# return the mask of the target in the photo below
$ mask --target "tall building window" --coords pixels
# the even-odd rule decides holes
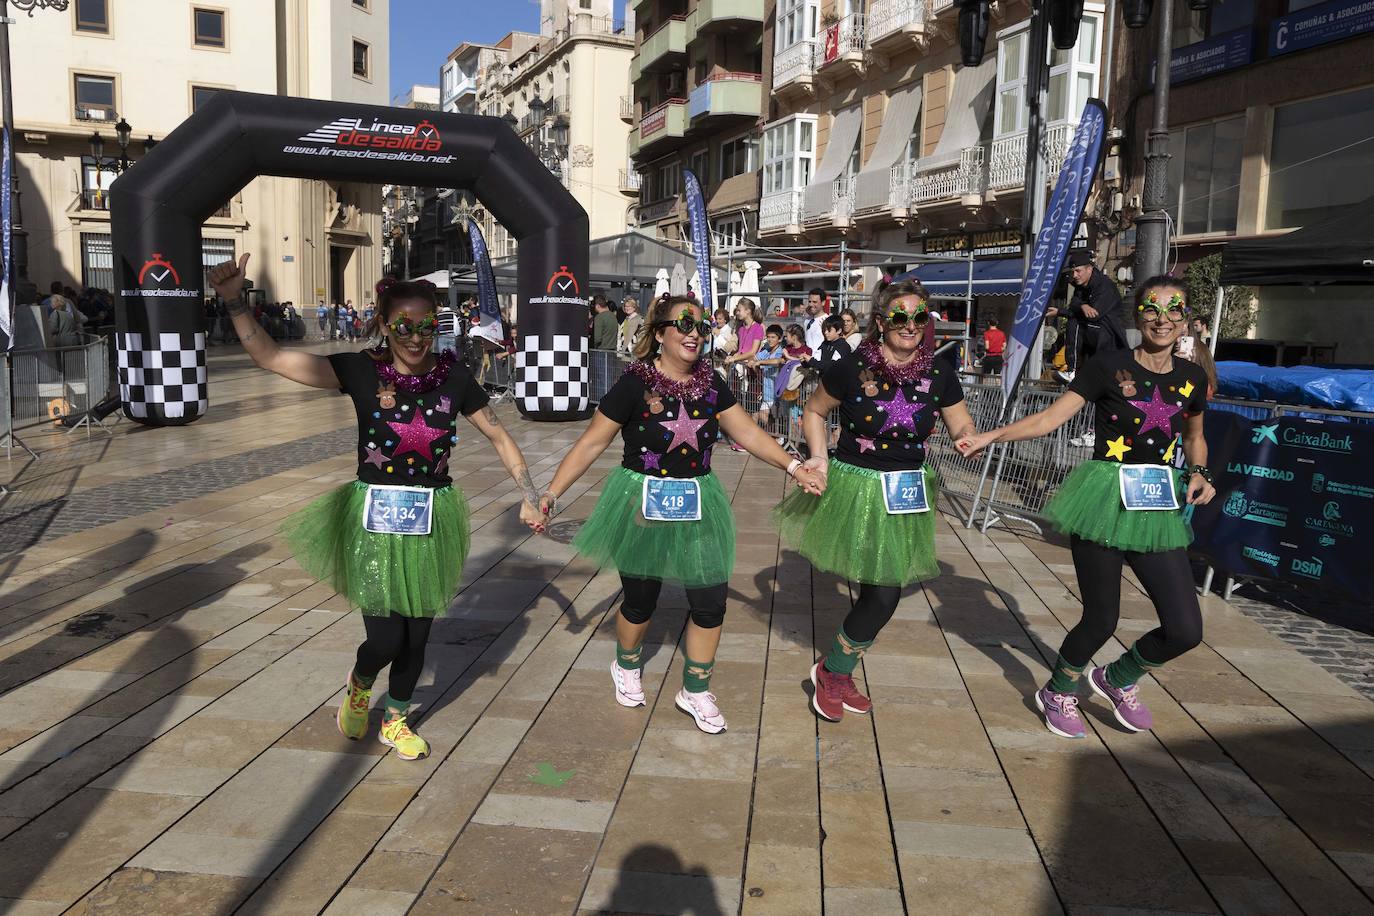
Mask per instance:
[[[1173,0],[1173,47],[1178,48],[1229,32],[1244,28],[1250,28],[1254,24],[1256,0],[1213,0],[1208,9],[1199,11],[1190,9],[1185,0]],[[1290,4],[1290,10],[1298,7]]]
[[[75,116],[79,120],[104,121],[113,121],[118,120],[115,105],[116,94],[115,79],[111,77],[75,74],[74,81]]]
[[[76,28],[78,31],[109,34],[109,21],[108,0],[77,0],[75,7]]]
[[[352,63],[353,75],[365,79],[369,78],[369,58],[370,50],[368,44],[355,39],[352,43]]]
[[[1374,133],[1374,88],[1369,88],[1292,103],[1275,108],[1268,166],[1265,229],[1283,229],[1310,225],[1369,196],[1368,177],[1374,167],[1374,144],[1368,141]]]
[[[114,275],[112,245],[112,236],[108,233],[81,233],[82,285],[89,288],[98,288],[112,293],[114,289]]]
[[[1076,46],[1069,50],[1050,49],[1050,69],[1046,118],[1050,122],[1076,122],[1087,100],[1097,92],[1099,68],[1099,41],[1101,18],[1089,12],[1082,17]],[[1000,137],[1026,130],[1028,114],[1026,93],[1029,58],[1029,32],[1022,31],[1002,39],[998,47],[996,136]]]
[[[717,252],[723,252],[740,249],[746,247],[748,243],[747,232],[747,224],[744,215],[720,219],[713,221],[713,243]]]
[[[1245,127],[1243,115],[1173,131],[1170,136],[1171,157],[1168,168],[1169,211],[1179,235],[1234,232],[1237,224],[1240,174]]]
[[[681,164],[677,162],[668,162],[657,170],[653,200],[663,200],[676,197],[680,193],[681,185]]]
[[[815,120],[814,116],[792,118],[766,128],[764,132],[763,175],[763,194],[775,193],[803,188],[809,184],[815,158]]]
[[[193,9],[194,35],[194,42],[196,46],[222,48],[226,47],[227,40],[226,33],[225,15],[224,11],[197,7]]]
[[[235,259],[235,243],[233,239],[211,238],[202,238],[202,246],[203,284],[202,289],[211,290],[211,285],[208,280],[209,273],[215,266]]]
[[[191,89],[192,105],[191,109],[193,113],[196,111],[221,89],[214,87],[192,86]]]
[[[689,168],[696,174],[699,180],[704,185],[710,183],[709,160],[709,149],[703,149],[694,152],[691,156],[689,164]]]
[[[778,0],[776,15],[776,37],[775,50],[780,51],[790,47],[803,40],[814,38],[817,30],[818,6],[816,0]]]
[[[719,180],[723,181],[730,178],[755,171],[758,167],[758,155],[759,139],[757,135],[751,133],[721,143],[719,149]]]

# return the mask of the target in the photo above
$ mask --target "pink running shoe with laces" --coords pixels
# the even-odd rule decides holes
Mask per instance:
[[[1053,733],[1065,738],[1077,739],[1086,737],[1086,731],[1078,709],[1078,698],[1071,694],[1054,693],[1048,686],[1038,691],[1035,695],[1036,706],[1043,715],[1046,726]]]
[[[1115,718],[1124,727],[1133,732],[1152,729],[1152,715],[1147,707],[1140,701],[1138,683],[1124,688],[1113,687],[1107,680],[1105,666],[1091,668],[1088,679],[1093,692],[1106,699],[1112,704]]]
[[[626,669],[620,666],[616,661],[612,660],[611,669],[617,702],[623,706],[632,708],[645,705],[645,698],[642,687],[641,669]]]
[[[726,721],[716,704],[714,695],[709,692],[690,693],[684,688],[679,691],[675,698],[676,707],[691,716],[700,730],[708,734],[717,734],[726,730]]]

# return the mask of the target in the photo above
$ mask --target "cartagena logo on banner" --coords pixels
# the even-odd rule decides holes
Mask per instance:
[[[560,265],[560,269],[551,275],[546,288],[547,295],[539,297],[533,297],[529,301],[534,304],[555,304],[586,305],[585,300],[580,297],[580,286],[575,276],[566,265]]]
[[[155,252],[143,264],[138,274],[138,288],[121,290],[120,295],[128,297],[143,296],[181,298],[200,298],[202,291],[198,288],[182,288],[180,275],[175,266],[159,252]]]
[[[457,160],[455,156],[439,154],[443,144],[438,128],[428,119],[413,125],[352,117],[335,119],[298,138],[306,146],[286,145],[283,152],[293,154],[412,161],[447,165]]]

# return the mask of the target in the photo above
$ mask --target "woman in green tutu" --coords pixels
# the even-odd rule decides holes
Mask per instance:
[[[699,305],[690,297],[663,295],[652,305],[634,351],[635,360],[600,402],[591,423],[561,463],[539,507],[547,514],[620,433],[624,443],[622,465],[608,476],[594,510],[572,543],[579,553],[620,572],[624,598],[616,619],[617,655],[610,665],[616,701],[629,708],[646,704],[642,684],[642,643],[665,579],[684,583],[690,610],[684,646],[683,684],[674,705],[690,715],[701,730],[714,735],[727,727],[709,687],[726,606],[727,583],[734,566],[735,525],[728,497],[710,469],[712,448],[721,429],[749,453],[795,477],[799,483],[819,492],[824,487],[819,477],[790,456],[751,419],[702,355],[711,331]]]
[[[1154,604],[1161,625],[1135,641],[1116,661],[1087,671],[1090,689],[1112,704],[1116,719],[1131,732],[1152,728],[1152,716],[1138,695],[1138,678],[1195,647],[1203,636],[1200,608],[1186,549],[1192,538],[1179,503],[1204,504],[1214,498],[1202,425],[1209,381],[1202,367],[1173,355],[1175,342],[1185,333],[1190,314],[1185,287],[1174,277],[1159,276],[1142,283],[1136,293],[1136,320],[1144,339],[1137,348],[1097,355],[1078,372],[1065,393],[1047,409],[999,429],[955,440],[960,452],[972,456],[990,444],[1048,436],[1091,402],[1096,410],[1094,458],[1073,469],[1045,512],[1058,531],[1068,535],[1084,610],[1080,622],[1066,635],[1049,682],[1034,697],[1050,731],[1065,738],[1085,737],[1077,699],[1078,684],[1092,658],[1114,634],[1118,622],[1122,566],[1129,563]],[[1180,448],[1191,466],[1182,476],[1172,466]]]
[[[854,353],[827,365],[819,386],[804,406],[803,427],[812,457],[806,464],[828,478],[827,489],[820,498],[795,490],[774,512],[785,540],[820,570],[840,575],[860,585],[858,598],[836,635],[828,655],[812,667],[813,709],[823,718],[837,722],[845,712],[869,713],[873,703],[856,688],[851,672],[895,612],[903,586],[938,575],[934,543],[937,478],[925,461],[925,441],[934,429],[937,413],[953,437],[974,432],[953,362],[933,355],[933,323],[928,320],[927,293],[918,281],[900,281],[879,287],[869,334]],[[841,432],[834,459],[827,461],[827,417],[838,409]]]
[[[429,628],[457,591],[469,545],[468,508],[450,476],[450,459],[457,441],[456,420],[461,415],[489,439],[524,495],[520,518],[538,532],[544,523],[536,508],[538,497],[518,447],[499,422],[482,389],[452,355],[431,353],[438,317],[434,286],[424,282],[379,282],[377,307],[370,331],[384,341],[376,349],[325,356],[281,349],[259,326],[241,295],[248,254],[237,263],[229,261],[211,270],[209,281],[226,303],[241,342],[256,365],[303,385],[341,391],[352,399],[358,424],[358,479],[326,494],[289,518],[281,529],[302,568],[331,585],[361,611],[366,632],[337,719],[341,733],[354,741],[366,734],[371,687],[382,668],[391,665],[386,703],[379,739],[408,761],[429,755],[429,747],[406,723],[409,703],[423,667]]]

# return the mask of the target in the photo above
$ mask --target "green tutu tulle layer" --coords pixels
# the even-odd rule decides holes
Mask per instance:
[[[597,504],[571,544],[583,556],[630,577],[679,581],[690,588],[726,583],[733,569],[735,556],[735,524],[728,498],[714,473],[696,478],[700,486],[702,519],[694,522],[647,521],[642,514],[643,475],[620,466],[608,476]]]
[[[807,558],[816,569],[839,575],[853,582],[878,585],[901,586],[935,577],[939,572],[934,550],[935,510],[916,514],[887,514],[880,473],[831,459],[826,492],[819,498],[796,489],[774,509],[774,519],[786,543]],[[928,465],[924,470],[929,505],[935,506],[938,495],[938,478]]]
[[[1045,514],[1053,526],[1060,532],[1124,551],[1150,553],[1188,547],[1192,540],[1192,532],[1179,511],[1127,511],[1121,502],[1118,462],[1090,460],[1079,465],[1068,475],[1059,491],[1045,508]],[[1183,492],[1180,476],[1177,480],[1181,505]]]
[[[356,481],[329,492],[289,517],[280,528],[301,567],[321,581],[329,584],[365,614],[433,618],[443,613],[457,592],[470,542],[469,513],[466,501],[455,487],[435,489],[430,535],[398,535],[370,533],[362,527],[367,485]]]

